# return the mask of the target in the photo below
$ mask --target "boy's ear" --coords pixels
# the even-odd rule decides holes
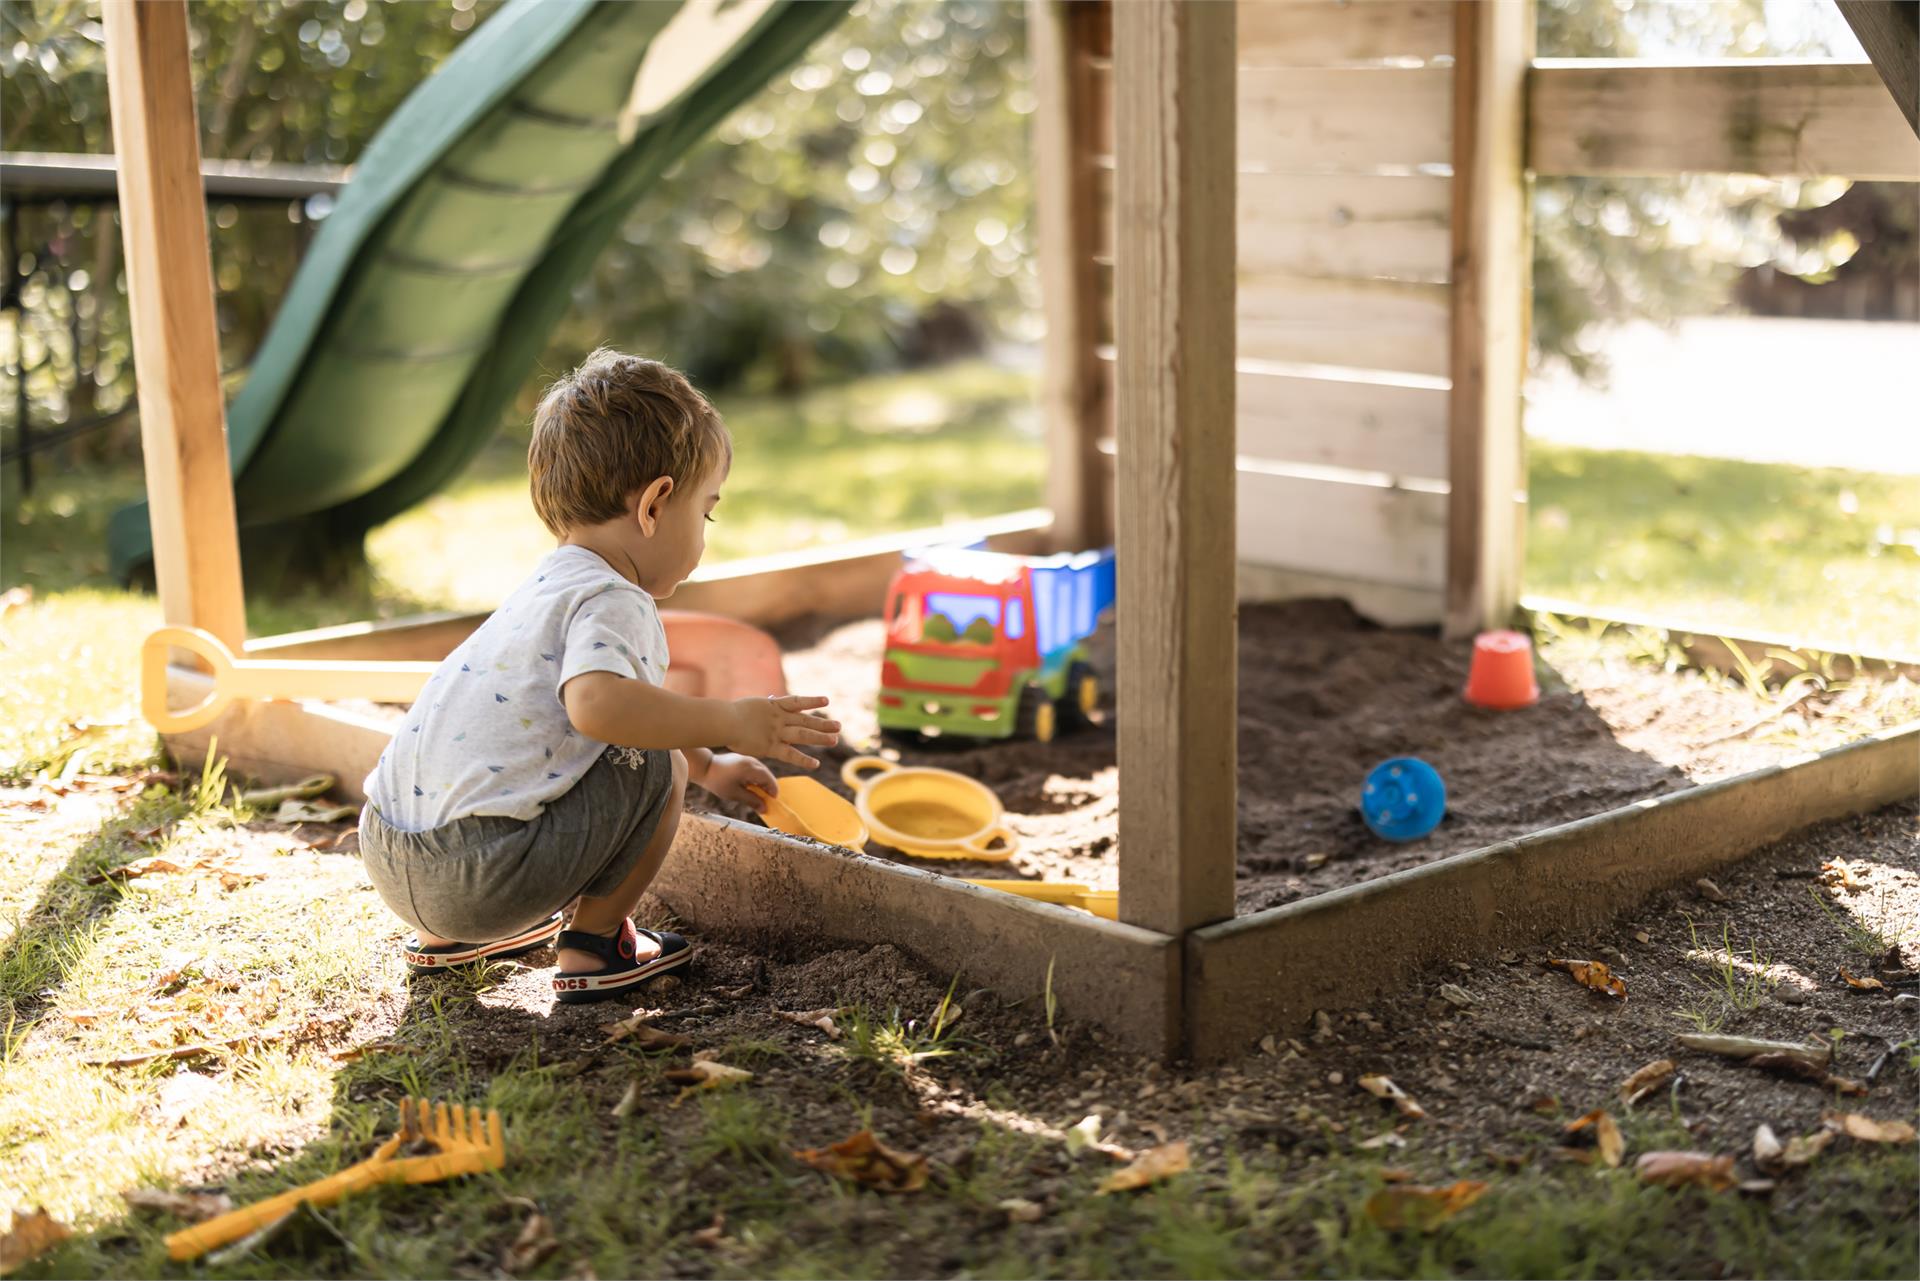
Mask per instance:
[[[670,476],[661,476],[649,484],[640,494],[635,503],[635,515],[642,534],[649,537],[655,533],[664,503],[671,493],[674,483]]]

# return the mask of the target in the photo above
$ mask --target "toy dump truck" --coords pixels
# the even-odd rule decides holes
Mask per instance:
[[[1097,706],[1101,688],[1083,645],[1116,593],[1113,549],[1040,558],[1015,556],[972,549],[943,548],[913,552],[888,587],[885,610],[887,634],[877,711],[883,732],[992,739],[1016,737],[1048,742],[1062,729],[1084,723]]]

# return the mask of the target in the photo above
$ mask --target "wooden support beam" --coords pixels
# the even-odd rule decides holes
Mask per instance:
[[[1836,0],[1839,9],[1916,135],[1920,135],[1920,0]]]
[[[1235,5],[1131,0],[1115,7],[1119,525],[1118,750],[1121,779],[1119,869],[1121,920],[1173,935],[1232,915],[1234,905],[1236,724],[1235,477]]]
[[[1102,234],[1104,173],[1094,166],[1098,140],[1109,134],[1109,124],[1094,117],[1108,106],[1094,91],[1094,23],[1104,17],[1094,0],[1037,0],[1029,5],[1030,44],[1037,100],[1033,140],[1039,268],[1047,330],[1043,351],[1042,406],[1049,448],[1047,503],[1055,516],[1054,537],[1064,549],[1105,545],[1113,538],[1112,478],[1097,448],[1107,431],[1110,411],[1107,384],[1097,361],[1106,299],[1101,272],[1094,260]]]
[[[1528,87],[1528,166],[1537,174],[1660,176],[1688,173],[1750,173],[1769,176],[1841,176],[1864,180],[1920,180],[1920,146],[1870,64],[1747,59],[1689,66],[1622,61],[1541,59],[1534,64]]]
[[[113,133],[120,164],[120,212],[156,576],[166,622],[203,628],[238,653],[246,633],[238,538],[221,388],[210,262],[184,0],[146,0],[102,5]]]
[[[1506,625],[1519,597],[1523,531],[1518,497],[1524,486],[1521,398],[1527,359],[1530,263],[1529,202],[1524,164],[1526,84],[1533,43],[1534,7],[1530,0],[1501,3],[1461,3],[1456,10],[1451,296],[1452,312],[1446,632],[1457,636]]]

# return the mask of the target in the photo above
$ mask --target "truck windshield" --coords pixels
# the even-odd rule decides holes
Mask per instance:
[[[921,629],[922,638],[930,642],[990,644],[996,640],[1003,602],[997,597],[935,591],[925,596],[925,619]]]

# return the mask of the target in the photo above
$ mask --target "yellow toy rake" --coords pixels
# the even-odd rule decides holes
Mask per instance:
[[[306,1203],[317,1207],[331,1205],[346,1196],[381,1184],[435,1182],[460,1175],[501,1169],[506,1157],[500,1113],[409,1098],[400,1103],[400,1129],[369,1157],[333,1175],[221,1215],[165,1238],[171,1260],[188,1261],[261,1229]],[[433,1142],[440,1151],[419,1155],[397,1156],[403,1147],[419,1141]]]

